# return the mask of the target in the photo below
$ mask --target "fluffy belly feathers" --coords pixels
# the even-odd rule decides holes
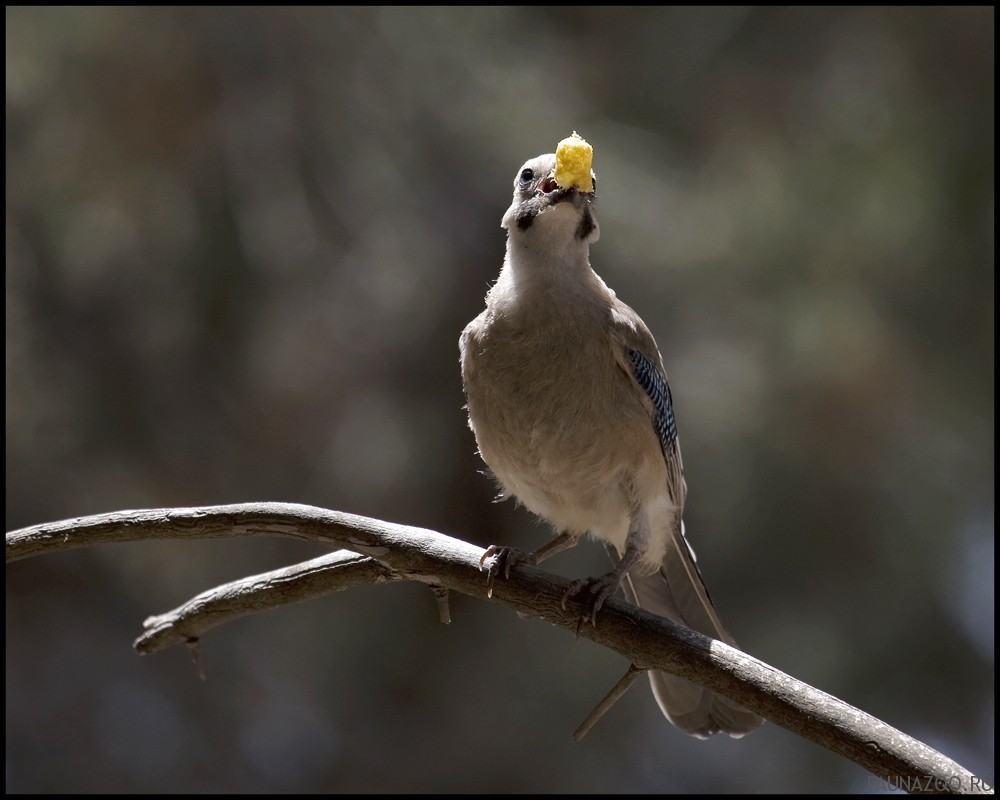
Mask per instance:
[[[543,344],[545,353],[528,346],[520,347],[517,336],[465,339],[462,369],[475,374],[475,380],[466,381],[470,423],[484,461],[507,492],[517,497],[526,508],[549,521],[558,531],[587,532],[622,548],[639,499],[664,492],[665,470],[649,415],[628,377],[616,366],[609,341],[563,340],[555,335],[534,340]],[[592,359],[606,360],[605,369],[593,370]],[[593,386],[591,375],[604,375],[602,386]],[[552,350],[564,351],[554,359]]]

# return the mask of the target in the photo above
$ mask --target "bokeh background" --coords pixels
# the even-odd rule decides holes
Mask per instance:
[[[595,267],[657,335],[672,383],[690,491],[686,522],[721,614],[747,651],[927,742],[994,784],[994,9],[721,9],[604,8],[6,9],[6,528],[113,510],[265,500],[301,502],[428,527],[476,542],[537,546],[548,531],[512,503],[494,504],[464,414],[456,340],[500,268],[505,239],[499,225],[518,166],[576,129],[595,146],[602,239],[591,251]],[[858,767],[771,724],[743,741],[687,739],[663,721],[643,681],[578,745],[569,734],[627,666],[619,656],[483,601],[453,597],[453,625],[439,625],[431,592],[414,585],[372,587],[238,621],[203,642],[204,684],[182,650],[139,659],[129,648],[143,620],[215,584],[317,555],[302,542],[237,541],[127,544],[15,563],[6,572],[6,787],[9,792],[258,791],[861,792],[885,789]],[[602,548],[592,542],[549,563],[568,578],[606,570]]]

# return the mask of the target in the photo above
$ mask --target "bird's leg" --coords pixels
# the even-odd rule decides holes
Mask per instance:
[[[536,566],[544,560],[557,553],[575,546],[581,536],[577,533],[562,532],[552,540],[530,553],[526,553],[516,548],[504,546],[492,545],[487,548],[480,560],[480,568],[488,571],[487,596],[491,596],[494,582],[498,574],[503,573],[505,579],[509,579],[511,567],[522,563]]]
[[[596,625],[596,616],[606,601],[617,591],[629,570],[640,560],[643,550],[637,530],[631,530],[627,536],[625,551],[613,570],[605,575],[574,581],[564,594],[561,604],[564,611],[568,600],[583,594],[584,609],[580,619],[581,625],[589,621],[592,625]]]

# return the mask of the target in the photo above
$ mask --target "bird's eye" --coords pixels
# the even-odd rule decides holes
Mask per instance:
[[[519,182],[522,184],[526,184],[530,182],[534,177],[534,172],[531,168],[526,168],[522,170],[519,176]]]

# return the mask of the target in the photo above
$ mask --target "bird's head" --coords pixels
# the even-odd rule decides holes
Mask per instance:
[[[584,191],[576,185],[566,188],[559,185],[555,178],[556,154],[545,154],[529,160],[519,169],[514,181],[513,201],[502,220],[502,227],[508,230],[509,238],[543,235],[553,239],[567,238],[588,243],[596,242],[599,237],[599,228],[593,208],[596,200],[596,179],[591,171],[592,191]]]

